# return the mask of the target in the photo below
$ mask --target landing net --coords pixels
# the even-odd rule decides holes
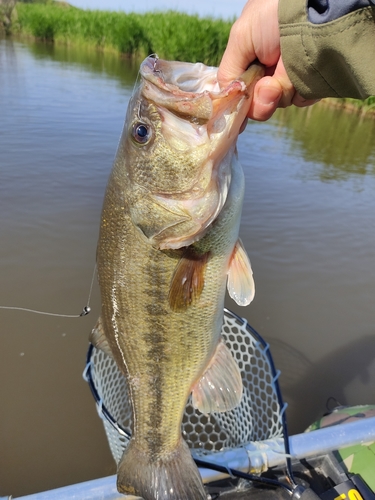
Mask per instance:
[[[252,327],[243,319],[225,309],[222,335],[241,371],[244,389],[241,404],[233,410],[223,413],[215,413],[204,415],[194,408],[189,400],[185,410],[182,426],[182,433],[192,451],[194,457],[208,456],[218,451],[239,447],[253,441],[261,441],[283,436],[282,415],[284,411],[277,381],[278,375],[274,368],[268,345]],[[96,401],[98,411],[103,423],[113,457],[118,464],[130,439],[131,431],[131,408],[129,400],[126,380],[119,370],[113,359],[91,345],[89,349],[84,377],[88,382]]]

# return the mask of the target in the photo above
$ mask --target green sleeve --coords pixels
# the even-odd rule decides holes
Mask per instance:
[[[359,9],[336,20],[322,24],[313,24],[308,20],[307,11],[307,0],[279,0],[279,20],[282,58],[289,77],[297,90],[304,98],[313,99],[328,97],[348,97],[363,99],[371,95],[375,95],[375,7],[367,7]]]

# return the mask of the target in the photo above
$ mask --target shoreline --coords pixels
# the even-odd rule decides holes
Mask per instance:
[[[144,57],[156,52],[161,58],[199,62],[209,65],[217,66],[225,49],[232,22],[211,18],[201,18],[196,15],[190,15],[170,10],[165,12],[151,12],[143,14],[79,9],[66,4],[54,3],[17,3],[12,18],[11,35],[26,36],[48,42],[90,46],[101,51],[116,53],[121,57],[132,58]]]
[[[16,3],[11,18],[11,23],[6,33],[21,39],[42,41],[46,43],[64,44],[68,46],[81,46],[105,53],[110,53],[124,59],[141,59],[154,52],[164,59],[197,62],[202,62],[207,65],[218,66],[227,43],[232,22],[208,17],[204,18],[170,10],[164,12],[158,11],[139,14],[131,13],[80,9],[65,2],[56,2],[45,0],[44,3]],[[375,117],[375,95],[365,100],[327,98],[321,101],[321,105],[342,109],[351,113],[357,113],[362,117]]]
[[[323,106],[329,107],[337,109],[342,109],[348,113],[352,113],[357,114],[362,118],[367,117],[375,118],[375,97],[372,96],[363,101],[349,98],[345,99],[346,98],[330,98],[322,99],[319,104]]]

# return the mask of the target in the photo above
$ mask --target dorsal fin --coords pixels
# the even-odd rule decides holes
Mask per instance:
[[[172,278],[169,294],[169,302],[170,306],[173,311],[184,311],[201,295],[204,285],[204,279],[205,269],[209,256],[209,252],[203,254],[199,254],[191,248],[187,248],[177,265]]]

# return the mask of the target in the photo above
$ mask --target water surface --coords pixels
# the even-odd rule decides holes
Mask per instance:
[[[299,432],[324,411],[327,399],[332,396],[343,404],[374,403],[375,363],[375,126],[373,121],[319,106],[306,110],[280,111],[274,119],[266,124],[251,123],[239,139],[239,155],[246,174],[246,196],[240,233],[252,260],[257,290],[253,305],[242,310],[229,301],[227,305],[246,318],[269,342],[281,375],[282,392],[289,405],[288,416],[291,432]],[[137,72],[137,64],[84,50],[0,40],[0,235],[0,304],[78,315],[86,303],[92,277],[102,198],[124,119],[127,104]],[[78,319],[49,317],[0,309],[0,401],[0,495],[31,493],[114,473],[115,469],[89,390],[82,378],[89,333],[99,314],[98,290],[95,284],[91,300],[92,314]]]

